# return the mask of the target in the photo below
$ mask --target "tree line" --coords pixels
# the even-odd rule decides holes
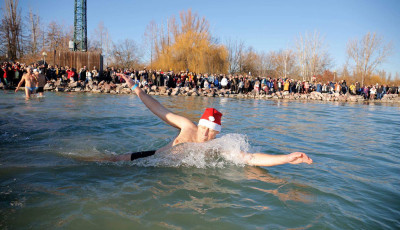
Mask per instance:
[[[246,74],[254,76],[268,76],[274,78],[288,78],[306,80],[316,78],[321,81],[337,81],[343,79],[349,81],[358,81],[363,84],[378,84],[400,83],[399,72],[394,75],[378,68],[392,55],[393,44],[384,40],[382,36],[369,32],[359,39],[349,40],[346,48],[347,62],[337,70],[332,71],[333,60],[327,49],[328,45],[322,35],[318,32],[299,34],[289,48],[270,51],[257,51],[240,40],[228,39],[222,42],[211,34],[208,20],[188,10],[179,13],[179,17],[171,16],[163,23],[150,22],[144,33],[144,43],[139,46],[137,42],[132,39],[127,38],[121,41],[114,42],[103,22],[100,22],[90,35],[88,42],[88,51],[101,51],[105,59],[104,65],[125,68],[142,68],[146,66],[151,69],[161,69],[165,71],[186,71],[200,73],[215,73]],[[68,41],[73,40],[73,27],[63,25],[53,21],[45,25],[38,13],[34,13],[31,8],[26,16],[21,15],[21,11],[18,7],[18,0],[5,0],[0,27],[0,59],[5,60],[17,60],[27,63],[33,62],[41,59],[43,50],[51,54],[53,50],[62,51],[68,50]]]

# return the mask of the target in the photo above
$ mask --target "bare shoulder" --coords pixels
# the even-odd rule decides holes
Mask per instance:
[[[183,118],[182,120],[183,124],[182,131],[183,129],[188,130],[192,130],[197,131],[197,125],[196,125],[190,120],[184,117]]]
[[[193,126],[189,126],[182,128],[180,132],[173,142],[172,146],[173,145],[174,146],[178,144],[189,142],[194,142],[195,138],[196,140],[197,131],[197,127],[196,125],[192,123]]]

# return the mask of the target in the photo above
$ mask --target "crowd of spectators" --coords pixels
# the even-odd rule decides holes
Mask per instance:
[[[182,71],[177,73],[172,71],[164,72],[160,70],[155,70],[119,69],[112,67],[106,68],[101,74],[95,66],[91,71],[85,66],[77,71],[76,69],[65,66],[40,65],[36,63],[31,66],[37,69],[46,76],[48,81],[55,80],[59,80],[63,83],[75,82],[79,82],[83,85],[91,82],[95,84],[102,81],[110,83],[124,83],[123,79],[117,76],[117,73],[123,73],[130,76],[134,80],[139,81],[142,87],[150,86],[165,86],[169,88],[184,87],[203,89],[224,89],[229,90],[233,93],[238,93],[246,94],[250,92],[254,92],[262,94],[272,94],[277,92],[281,92],[306,94],[314,91],[322,93],[335,93],[344,94],[361,95],[366,99],[381,99],[384,94],[398,94],[400,91],[400,86],[391,86],[383,84],[369,85],[362,86],[358,81],[349,85],[344,79],[338,82],[319,82],[317,78],[307,81],[283,78],[256,77],[250,75],[200,74],[194,73],[187,71]],[[3,84],[8,87],[13,87],[19,82],[25,70],[26,65],[17,62],[13,63],[8,62],[4,62],[0,71]]]

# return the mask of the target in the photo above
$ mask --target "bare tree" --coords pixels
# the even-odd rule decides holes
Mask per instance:
[[[104,22],[100,21],[96,29],[93,31],[92,38],[91,48],[96,50],[100,50],[104,58],[106,63],[108,62],[108,59],[111,53],[112,44],[112,40],[107,28],[104,26]]]
[[[273,63],[271,52],[268,53],[262,52],[259,53],[259,58],[257,66],[258,66],[258,74],[263,77],[271,76],[272,75]]]
[[[157,28],[157,23],[156,25],[155,21],[152,21],[147,25],[146,30],[144,35],[145,37],[145,41],[147,46],[150,46],[149,50],[150,56],[150,67],[152,70],[153,61],[154,59],[155,49],[157,41],[157,33],[158,29]]]
[[[364,84],[365,78],[370,77],[374,70],[382,63],[392,54],[393,46],[391,42],[387,43],[384,42],[383,37],[379,36],[375,33],[372,34],[369,32],[360,40],[357,39],[351,40],[347,43],[347,52],[348,58],[354,62],[355,66],[354,71],[356,76],[361,76],[361,82],[363,86]]]
[[[61,45],[63,39],[62,38],[63,36],[62,27],[55,22],[53,21],[49,23],[46,36],[46,43],[48,46],[48,50],[50,51],[57,50]]]
[[[284,50],[281,50],[277,52],[270,52],[270,55],[272,63],[273,69],[278,77],[282,77],[286,78],[289,76],[293,76],[295,71],[295,65],[296,63],[295,54],[292,50],[288,49]]]
[[[41,23],[40,16],[37,14],[32,12],[32,10],[30,7],[29,11],[28,20],[29,24],[28,29],[29,27],[29,38],[28,47],[28,51],[31,56],[36,55],[40,51],[41,47],[39,40],[39,39],[42,35],[43,32],[41,28]]]
[[[3,11],[3,17],[1,21],[0,30],[0,36],[2,45],[7,50],[7,54],[8,58],[14,60],[18,58],[18,55],[21,56],[23,55],[21,42],[22,34],[21,16],[20,9],[18,9],[18,0],[5,0],[5,8],[1,11]]]
[[[226,45],[228,52],[229,72],[229,73],[234,74],[232,73],[237,73],[241,71],[241,66],[244,50],[244,43],[243,41],[233,40],[230,39],[226,41]]]
[[[258,52],[257,54],[253,48],[254,47],[248,47],[247,49],[241,57],[240,56],[239,63],[241,64],[239,64],[241,68],[240,71],[242,73],[250,74],[254,76],[259,74],[258,71],[259,57]]]
[[[113,44],[113,47],[111,55],[111,59],[114,65],[119,67],[128,68],[134,68],[138,65],[140,64],[141,58],[142,56],[140,52],[138,47],[134,41],[130,39],[126,39],[124,40],[119,42],[115,44]]]
[[[323,39],[320,36],[318,32],[314,32],[313,36],[307,33],[303,36],[301,33],[296,40],[297,58],[298,63],[300,68],[300,73],[304,80],[309,79],[313,76],[321,74],[331,65],[331,60],[327,51],[326,50],[326,46]]]

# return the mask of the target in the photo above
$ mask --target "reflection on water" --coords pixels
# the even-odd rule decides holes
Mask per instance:
[[[267,193],[269,193],[279,198],[282,202],[291,201],[295,201],[300,202],[307,203],[311,202],[310,196],[312,196],[310,192],[303,191],[298,188],[305,188],[308,186],[297,184],[296,183],[293,189],[289,182],[282,179],[276,178],[267,173],[264,169],[256,167],[246,167],[244,172],[247,179],[252,180],[257,180],[261,182],[268,183],[272,183],[278,185],[278,187],[274,189],[264,189],[253,187],[251,188]]]
[[[2,93],[0,97],[0,229],[52,229],[56,228],[75,229],[129,229],[133,228],[214,229],[216,225],[220,229],[297,229],[379,229],[383,228],[394,229],[400,226],[398,204],[400,197],[399,156],[400,131],[399,106],[395,104],[306,101],[263,100],[201,97],[156,97],[161,103],[179,114],[197,122],[206,107],[215,107],[223,113],[223,129],[217,140],[203,144],[192,144],[177,146],[178,154],[162,154],[134,162],[116,163],[83,162],[77,158],[116,155],[159,148],[170,142],[179,132],[151,114],[135,95],[112,95],[61,93],[46,93],[45,99],[25,101],[22,93],[10,94]],[[244,166],[239,157],[241,151],[283,154],[295,151],[304,151],[312,157],[315,163],[311,165],[288,165],[266,168]]]

